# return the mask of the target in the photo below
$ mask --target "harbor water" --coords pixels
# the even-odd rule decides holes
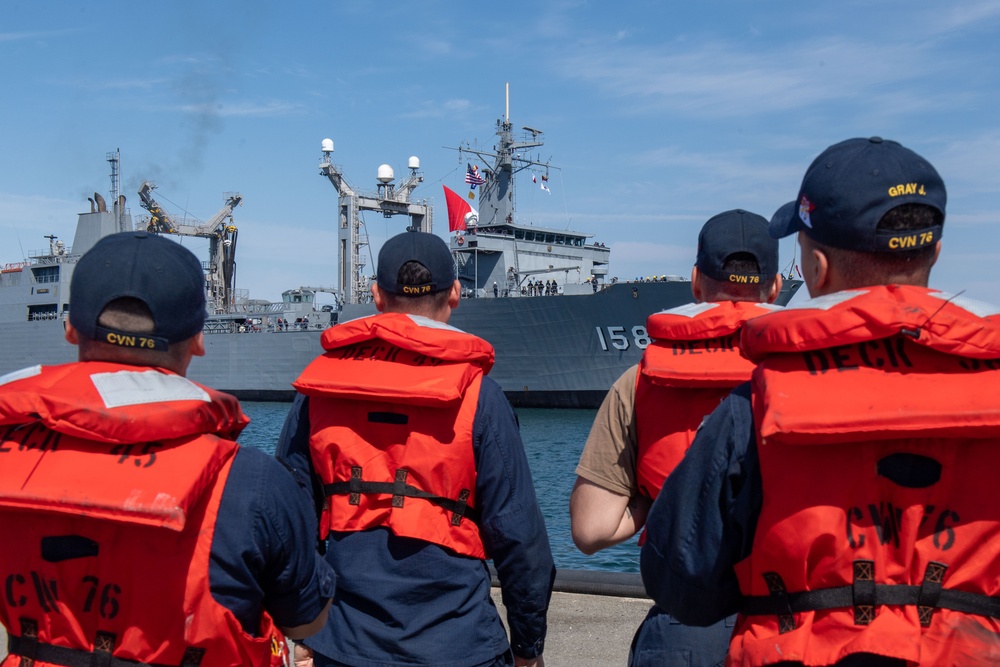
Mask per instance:
[[[587,556],[578,551],[572,542],[569,517],[569,497],[575,478],[575,468],[597,410],[567,409],[521,409],[516,411],[537,494],[545,520],[556,566],[561,569],[624,572],[638,572],[639,551],[635,538],[615,547]],[[252,421],[240,438],[241,444],[257,447],[272,454],[290,404],[277,402],[242,402],[243,408]]]

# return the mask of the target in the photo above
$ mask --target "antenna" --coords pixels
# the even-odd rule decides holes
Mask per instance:
[[[509,122],[510,119],[509,114],[509,82],[505,83],[506,97],[505,122]]]

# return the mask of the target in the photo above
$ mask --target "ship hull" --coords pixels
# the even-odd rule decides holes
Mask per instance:
[[[647,315],[692,301],[688,282],[617,283],[593,295],[466,299],[453,312],[450,324],[488,340],[496,349],[496,363],[489,376],[498,382],[513,405],[527,407],[596,408],[614,381],[639,359],[649,340],[644,329]],[[295,395],[291,383],[311,360],[321,353],[320,330],[294,331],[205,334],[206,356],[193,359],[187,376],[201,383],[233,394],[244,400],[286,401]],[[64,340],[60,320],[0,324],[0,375],[31,365],[65,363],[75,359],[75,349]],[[371,307],[351,306],[341,314],[342,320],[373,313]],[[784,290],[781,301],[786,303],[800,283],[793,283]]]

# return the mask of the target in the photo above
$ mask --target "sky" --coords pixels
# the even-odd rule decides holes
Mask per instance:
[[[434,232],[448,237],[442,184],[465,194],[465,163],[452,148],[463,142],[491,147],[508,86],[511,123],[543,130],[544,145],[531,155],[551,164],[548,194],[527,179],[518,185],[518,222],[585,232],[612,248],[609,276],[690,275],[699,227],[717,212],[741,207],[769,218],[780,205],[795,198],[806,167],[827,146],[848,138],[875,135],[899,141],[932,162],[945,180],[949,198],[941,258],[931,275],[932,286],[980,300],[1000,303],[1000,4],[996,0],[960,2],[846,0],[824,3],[779,0],[676,2],[637,0],[626,3],[572,1],[465,3],[431,0],[409,3],[342,1],[280,3],[245,0],[83,3],[0,0],[0,81],[0,265],[46,247],[49,233],[71,243],[78,213],[89,210],[88,196],[110,192],[108,151],[121,151],[122,189],[135,220],[145,213],[136,193],[143,179],[155,182],[157,200],[175,219],[209,220],[224,204],[224,193],[240,192],[245,202],[233,214],[238,229],[237,286],[255,298],[278,300],[286,288],[336,285],[336,191],[318,170],[323,138],[335,141],[333,160],[357,189],[374,190],[378,165],[389,164],[404,177],[409,156],[419,156],[425,180],[413,194],[434,204]],[[403,230],[406,219],[364,214],[373,257],[384,239]],[[782,267],[794,265],[796,244],[790,238],[781,242]],[[186,238],[184,244],[206,259],[207,242]]]

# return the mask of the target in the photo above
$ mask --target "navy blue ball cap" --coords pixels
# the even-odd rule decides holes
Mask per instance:
[[[419,296],[443,291],[451,288],[456,278],[455,266],[447,244],[439,237],[433,234],[424,232],[404,232],[388,239],[379,252],[377,272],[377,284],[382,291],[407,296]],[[410,261],[419,263],[429,272],[430,278],[427,282],[419,284],[404,284],[399,281],[401,268]]]
[[[201,264],[192,252],[171,240],[146,232],[124,232],[103,237],[81,257],[73,273],[70,292],[70,323],[85,338],[124,346],[163,350],[171,344],[187,340],[202,331],[206,316],[205,279]],[[98,324],[98,317],[111,301],[124,297],[136,298],[148,307],[154,322],[154,330],[150,332],[132,332],[109,329]]]
[[[699,271],[716,280],[727,282],[764,282],[773,278],[778,272],[778,242],[768,234],[768,221],[761,216],[741,209],[733,209],[719,214],[709,219],[703,226],[699,235],[696,265]],[[726,258],[735,253],[748,253],[755,258],[760,270],[759,274],[736,274],[725,270]]]
[[[873,137],[849,139],[829,147],[812,162],[803,179],[797,199],[782,206],[773,216],[770,225],[770,234],[778,239],[802,230],[817,242],[833,247],[869,252],[886,252],[919,248],[936,242],[941,238],[947,198],[944,184],[939,174],[927,160],[895,141]],[[925,204],[941,212],[942,223],[920,230],[890,231],[876,228],[887,211],[904,204]]]

